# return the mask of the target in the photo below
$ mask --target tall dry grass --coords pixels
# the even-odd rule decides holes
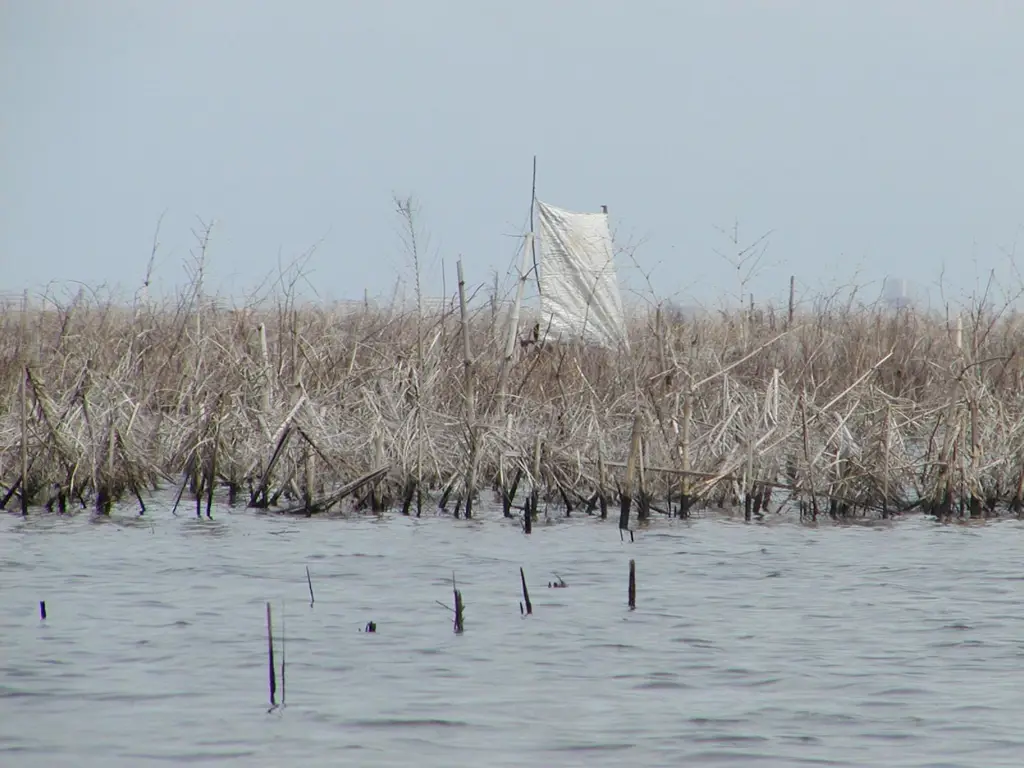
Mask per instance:
[[[1024,481],[1024,399],[1021,394],[1023,325],[1018,315],[979,307],[964,315],[961,334],[941,315],[825,302],[789,319],[769,309],[716,314],[688,322],[666,308],[632,318],[628,353],[571,344],[529,344],[534,318],[524,317],[504,399],[498,396],[509,314],[494,302],[473,308],[467,320],[472,358],[468,371],[457,300],[424,313],[370,305],[298,305],[290,293],[240,308],[225,308],[193,286],[172,301],[126,306],[80,293],[74,300],[35,302],[26,315],[10,304],[0,312],[0,496],[55,508],[98,508],[137,498],[163,484],[201,511],[217,492],[249,504],[314,513],[350,503],[411,509],[443,499],[448,509],[465,510],[465,483],[474,481],[484,494],[519,489],[519,503],[532,490],[559,508],[600,510],[622,490],[641,502],[638,514],[689,513],[710,504],[744,503],[749,516],[792,504],[808,515],[892,514],[918,508],[937,515],[983,515],[1021,506]],[[22,490],[20,389],[26,381],[28,472]]]

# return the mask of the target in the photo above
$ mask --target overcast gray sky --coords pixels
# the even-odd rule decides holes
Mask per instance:
[[[483,283],[508,273],[529,214],[531,157],[538,156],[538,198],[562,207],[590,211],[609,204],[618,245],[628,245],[661,296],[714,303],[737,290],[735,272],[715,253],[732,247],[722,232],[738,221],[741,244],[773,231],[751,287],[757,297],[785,296],[790,273],[813,291],[854,279],[876,290],[887,273],[933,285],[944,268],[948,289],[967,292],[994,267],[1012,284],[1008,258],[1024,222],[1023,2],[683,2],[679,0],[265,2],[216,0],[160,2],[0,0],[0,293],[71,280],[119,285],[130,294],[142,281],[156,223],[164,211],[156,278],[165,291],[181,283],[197,216],[216,221],[207,269],[209,290],[242,296],[272,270],[317,245],[306,269],[319,295],[335,299],[387,294],[406,263],[391,195],[415,195],[430,242],[425,276],[430,293],[439,293],[442,258],[454,283],[454,260],[461,254],[469,280]],[[618,264],[627,284],[642,288],[644,280],[629,258]]]

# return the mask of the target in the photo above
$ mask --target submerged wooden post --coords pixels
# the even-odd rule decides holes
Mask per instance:
[[[267,636],[268,644],[269,685],[271,709],[276,708],[276,692],[277,688],[274,658],[274,652],[272,622],[271,604],[268,600],[266,607]]]
[[[47,616],[46,604],[45,601],[40,601],[39,605],[40,615],[40,620],[46,620]]]
[[[525,577],[524,569],[521,566],[520,570],[522,590],[525,604],[525,615],[532,615],[532,604],[529,595]]]
[[[628,602],[628,606],[630,610],[634,610],[636,607],[636,577],[635,560],[631,559],[629,563]]]

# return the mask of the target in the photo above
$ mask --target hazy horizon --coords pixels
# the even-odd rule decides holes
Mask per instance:
[[[393,197],[413,196],[419,203],[424,291],[433,297],[454,290],[457,258],[473,285],[510,287],[521,232],[528,227],[532,157],[538,156],[537,198],[574,211],[610,208],[623,293],[650,291],[681,305],[716,305],[743,297],[784,302],[792,274],[803,297],[852,283],[879,297],[886,277],[905,279],[933,304],[959,296],[982,291],[993,269],[1000,289],[1012,296],[1023,286],[1013,258],[1024,215],[1024,154],[1017,135],[1024,107],[1015,97],[1024,59],[1016,34],[1024,19],[1024,5],[1001,2],[609,2],[517,3],[513,8],[472,2],[297,3],[221,2],[85,3],[0,1],[0,96],[7,108],[0,124],[0,250],[5,270],[0,295],[42,290],[50,282],[111,286],[130,295],[142,285],[158,221],[160,234],[152,292],[167,296],[183,283],[198,221],[214,222],[204,282],[209,293],[243,298],[279,268],[307,255],[305,294],[326,299],[388,298],[398,276],[412,274]],[[728,259],[767,234],[763,257],[745,281]]]

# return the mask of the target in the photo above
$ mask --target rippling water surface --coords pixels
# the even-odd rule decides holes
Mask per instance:
[[[882,527],[752,525],[720,520],[654,524],[623,543],[613,523],[584,519],[537,525],[529,538],[491,512],[481,521],[402,519],[294,520],[223,510],[211,522],[153,511],[144,518],[0,517],[0,766],[144,766],[182,763],[251,766],[744,766],[1024,766],[1024,580],[1024,526],[1016,522],[944,527],[921,519]],[[286,640],[286,706],[269,714],[264,603],[270,600]],[[454,635],[448,610],[453,570],[467,603],[465,634]],[[519,566],[525,567],[535,615],[520,618]],[[638,609],[626,608],[628,559],[637,562]],[[305,566],[312,574],[316,603],[310,607]],[[567,581],[567,589],[548,589],[556,572]],[[48,619],[39,621],[38,601],[47,603]],[[377,634],[360,631],[373,620]]]

